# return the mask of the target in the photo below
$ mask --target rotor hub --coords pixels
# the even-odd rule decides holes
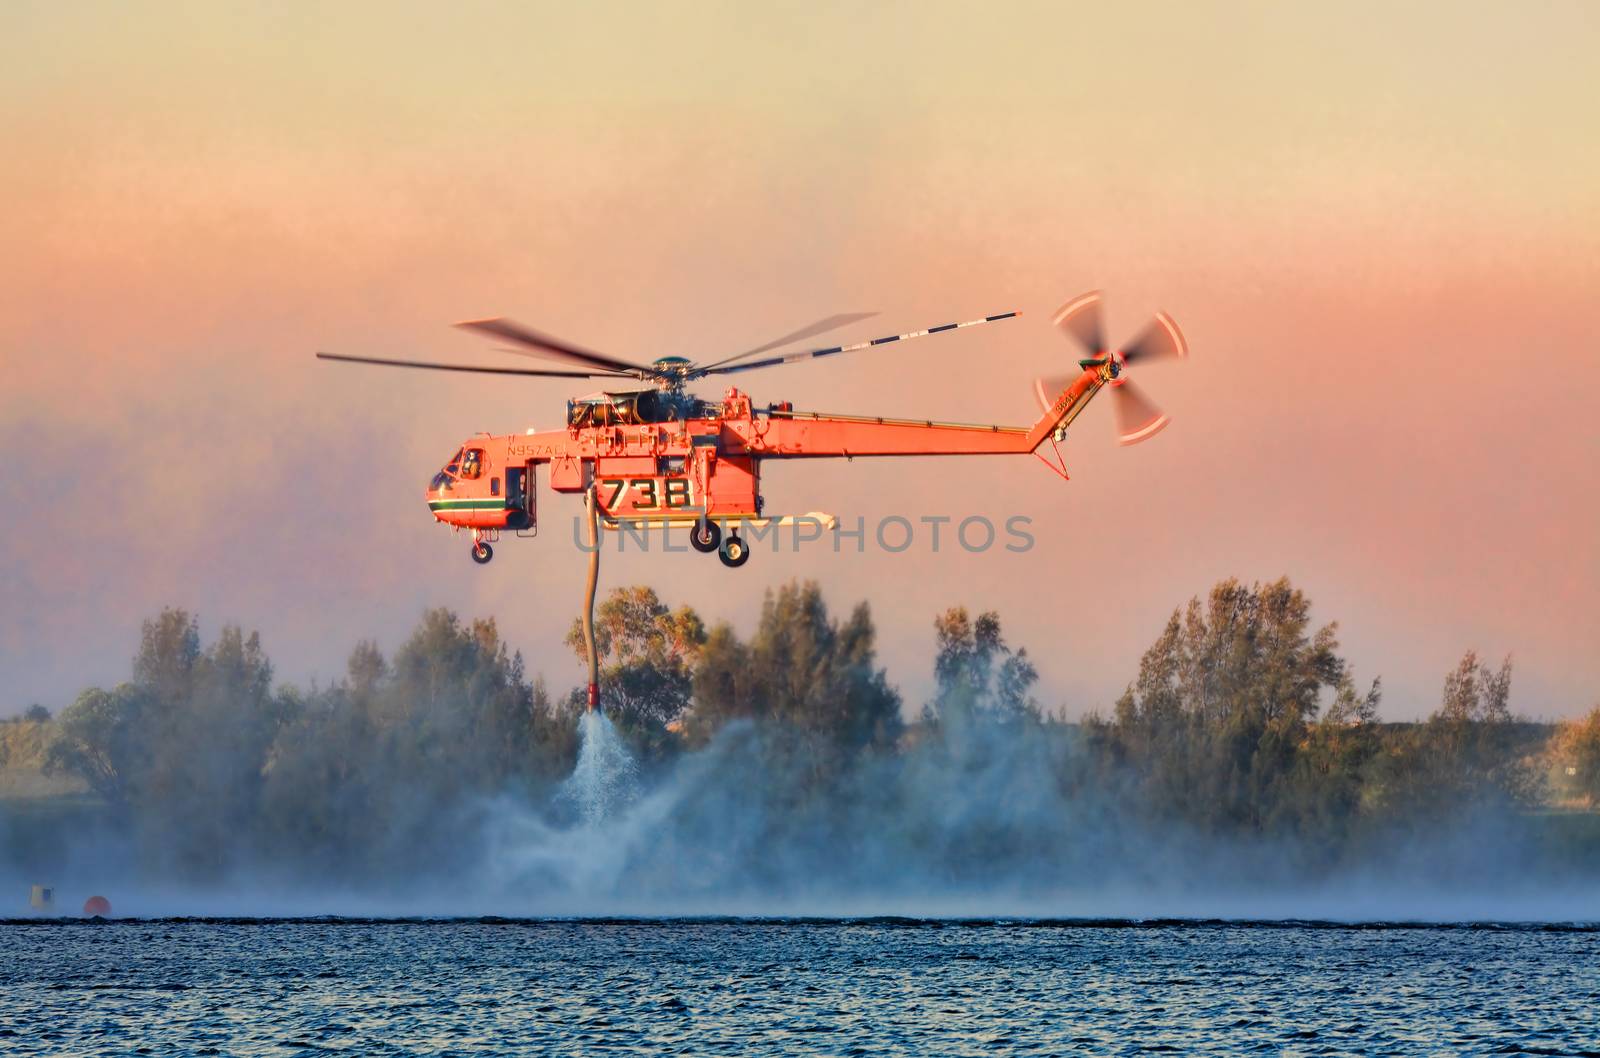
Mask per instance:
[[[1107,384],[1113,386],[1121,386],[1127,381],[1126,374],[1127,370],[1125,356],[1120,350],[1112,350],[1107,353],[1105,363],[1105,372]]]

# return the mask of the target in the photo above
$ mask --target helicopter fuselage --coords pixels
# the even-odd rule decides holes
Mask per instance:
[[[505,350],[561,365],[534,368],[423,361],[317,352],[319,359],[412,369],[514,376],[625,380],[632,385],[569,400],[563,429],[514,435],[479,434],[466,441],[430,482],[425,499],[436,521],[471,532],[473,560],[488,563],[501,530],[537,531],[537,486],[541,471],[552,491],[585,494],[592,544],[601,528],[691,525],[690,544],[734,567],[744,565],[751,553],[738,531],[822,519],[827,515],[768,515],[761,492],[760,464],[767,459],[1033,454],[1064,480],[1068,475],[1058,446],[1067,428],[1102,387],[1112,389],[1120,444],[1137,444],[1159,433],[1171,420],[1125,376],[1131,363],[1186,358],[1187,345],[1172,318],[1161,312],[1129,344],[1112,348],[1103,341],[1100,291],[1070,299],[1051,319],[1088,356],[1077,361],[1078,374],[1037,379],[1033,390],[1044,413],[1031,427],[796,411],[787,401],[756,409],[748,395],[730,386],[717,402],[692,395],[686,387],[700,378],[764,369],[883,347],[1017,318],[1018,312],[1007,312],[844,344],[795,352],[780,351],[796,342],[863,319],[871,313],[836,314],[736,355],[702,364],[681,356],[661,356],[648,364],[588,350],[500,317],[464,321],[457,326],[512,344]],[[1053,461],[1039,451],[1047,439],[1056,451]]]
[[[730,387],[718,403],[655,390],[636,390],[598,395],[570,402],[565,429],[509,435],[479,434],[466,441],[430,484],[425,498],[436,521],[473,532],[474,539],[503,530],[530,530],[537,526],[536,484],[541,474],[556,493],[585,493],[592,485],[598,510],[609,528],[626,521],[676,524],[745,522],[766,517],[761,493],[760,463],[767,459],[1029,454],[1064,429],[1110,379],[1105,368],[1084,368],[1033,426],[1005,426],[795,411],[787,402],[756,409],[747,394]],[[694,417],[678,417],[684,408],[692,409]]]

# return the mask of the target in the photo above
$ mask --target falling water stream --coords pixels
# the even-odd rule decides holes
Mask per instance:
[[[563,788],[562,795],[576,805],[581,819],[586,826],[595,827],[613,816],[634,798],[636,791],[636,766],[631,754],[610,719],[597,710],[584,714],[579,726],[580,748],[574,771]]]

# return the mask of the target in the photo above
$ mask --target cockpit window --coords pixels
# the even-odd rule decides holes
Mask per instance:
[[[430,482],[429,491],[436,491],[449,488],[453,483],[455,479],[461,476],[461,464],[465,449],[458,449],[443,469],[434,475]]]
[[[483,449],[466,449],[460,465],[460,476],[465,479],[475,479],[479,477],[482,470],[483,456]]]

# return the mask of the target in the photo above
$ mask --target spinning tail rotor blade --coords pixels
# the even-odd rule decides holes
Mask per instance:
[[[847,324],[875,316],[874,312],[839,314],[827,317],[814,323],[757,347],[705,366],[707,371],[742,359],[838,328]]]
[[[1056,312],[1053,318],[1054,324],[1071,337],[1092,357],[1098,357],[1106,351],[1102,314],[1102,291],[1091,291],[1070,301]]]
[[[1035,395],[1042,412],[1049,412],[1052,408],[1057,397],[1075,381],[1078,376],[1054,376],[1037,378],[1034,385]]]
[[[1187,357],[1188,349],[1184,337],[1171,317],[1162,311],[1129,343],[1121,349],[1124,361],[1129,364],[1137,362],[1152,362],[1163,359],[1181,359]]]
[[[525,376],[580,378],[633,378],[637,376],[609,372],[541,370],[470,365],[363,357],[318,352],[315,357],[326,360],[374,365],[461,372]]]
[[[590,351],[537,332],[504,317],[460,322],[455,326],[513,342],[526,348],[514,352],[597,368],[603,371],[650,376],[656,374],[654,368]]]
[[[1125,446],[1135,444],[1148,439],[1158,433],[1170,423],[1170,418],[1127,378],[1113,386],[1113,397],[1118,426],[1118,444]]]
[[[1098,373],[1100,385],[1111,389],[1118,430],[1118,443],[1127,446],[1152,438],[1169,424],[1171,419],[1132,382],[1127,370],[1135,363],[1148,363],[1164,359],[1183,359],[1189,354],[1185,339],[1170,315],[1160,313],[1129,343],[1118,350],[1107,349],[1104,338],[1101,291],[1091,291],[1068,302],[1053,316],[1053,322],[1090,355],[1079,360],[1079,367]],[[1063,377],[1047,377],[1036,380],[1035,394],[1043,410],[1050,411],[1055,399],[1074,379]]]
[[[939,333],[948,332],[1012,318],[1019,316],[1020,312],[1007,312],[965,322],[945,324],[910,333],[887,336],[845,346],[839,346],[781,355],[743,364],[697,369],[696,376],[711,374],[724,374],[763,368],[850,352]]]

